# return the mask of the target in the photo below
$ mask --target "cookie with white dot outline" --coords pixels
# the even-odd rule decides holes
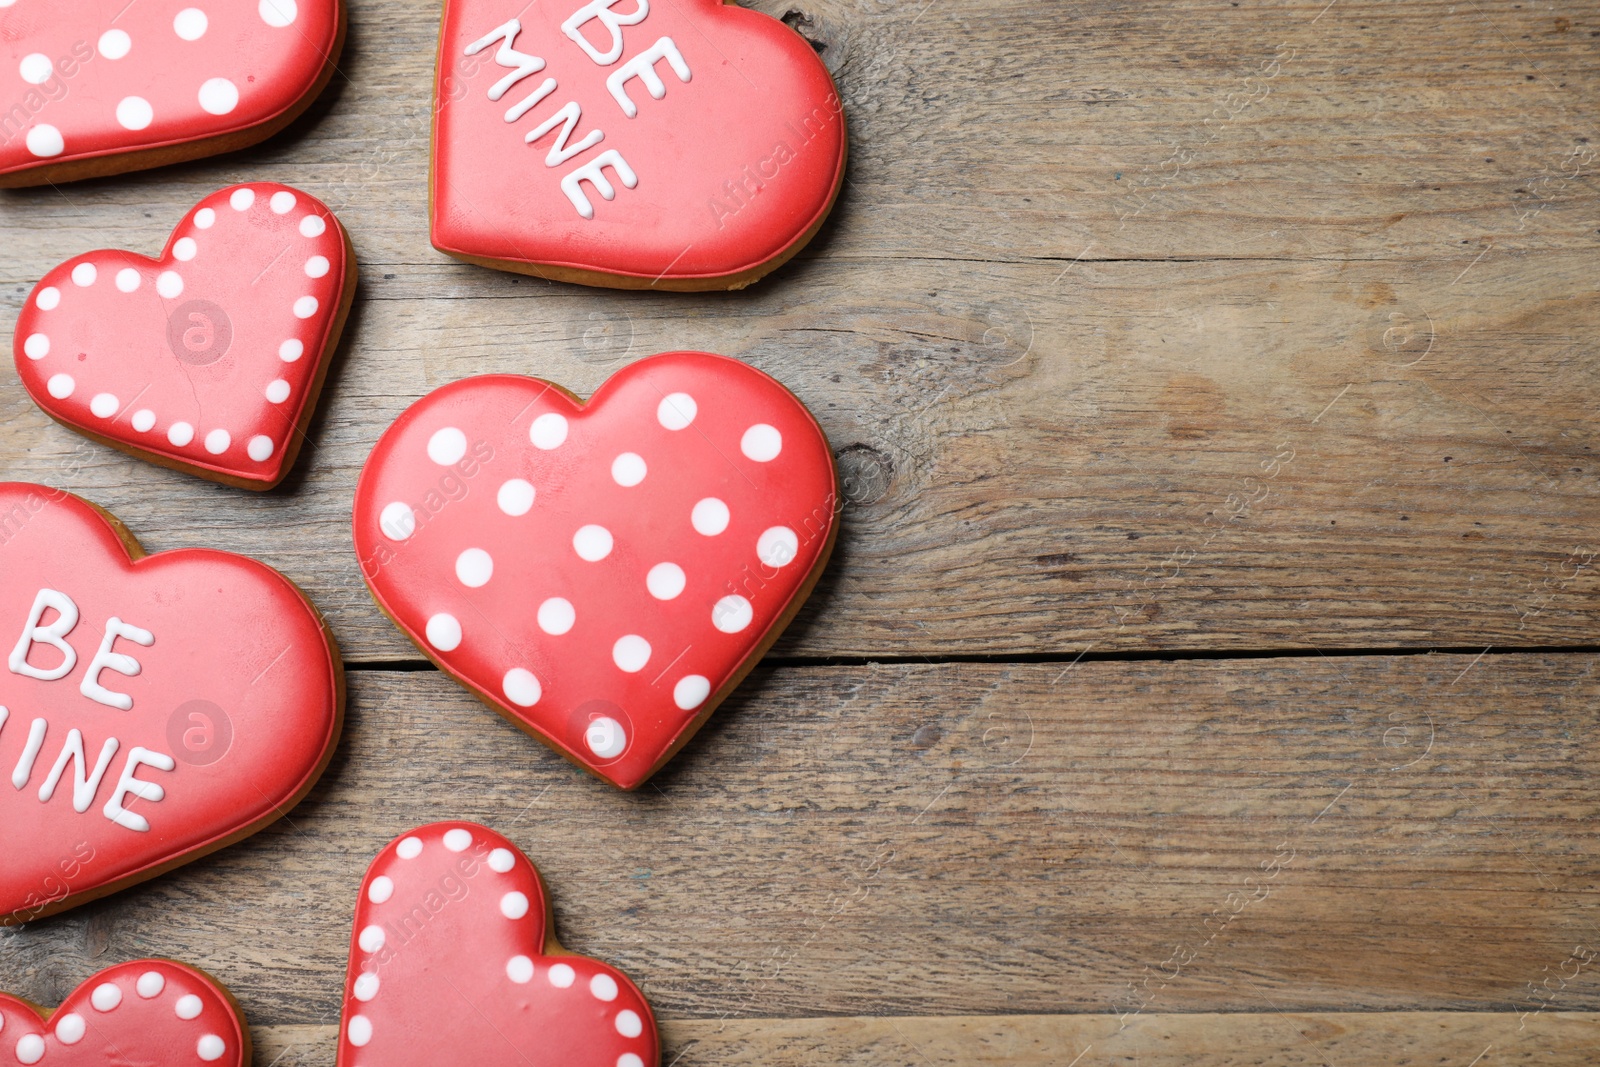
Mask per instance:
[[[237,150],[268,138],[300,116],[332,77],[345,38],[345,15],[340,0],[97,0],[0,0],[0,187],[32,186],[127,172]]]
[[[0,993],[0,1063],[47,1067],[113,1067],[130,1064],[159,1064],[165,1067],[239,1067],[251,1063],[252,1043],[240,1009],[227,989],[201,970],[170,960],[145,958],[109,967],[86,980],[53,1012],[16,997]]]
[[[436,1067],[443,1064],[516,1064],[525,1067],[658,1067],[659,1040],[652,1011],[641,992],[625,975],[601,962],[567,952],[554,938],[552,911],[537,869],[511,841],[485,827],[467,822],[442,822],[418,828],[385,846],[366,872],[356,907],[337,1056],[338,1067]]]
[[[737,360],[701,352],[676,352],[645,358],[615,373],[585,404],[556,384],[530,377],[491,375],[456,381],[415,402],[379,439],[361,474],[354,505],[354,541],[366,581],[378,605],[426,655],[501,714],[591,773],[627,790],[640,785],[683,745],[786,627],[820,576],[836,538],[838,490],[831,452],[822,430],[801,401],[771,377]]]
[[[82,434],[152,462],[239,487],[263,490],[278,484],[295,462],[354,295],[358,268],[346,231],[326,206],[305,193],[277,183],[251,183],[225,188],[203,199],[179,222],[156,260],[118,249],[83,253],[50,270],[25,301],[13,338],[18,376],[37,404],[54,419]]]

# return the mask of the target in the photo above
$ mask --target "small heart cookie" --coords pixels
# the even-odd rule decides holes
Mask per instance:
[[[384,1064],[394,1067],[438,1067],[443,1064],[514,1065],[521,1067],[655,1067],[659,1062],[658,1034],[649,1004],[626,975],[596,960],[568,953],[554,939],[550,909],[539,873],[511,841],[480,825],[446,821],[419,828],[386,846],[368,869],[356,907],[337,1064],[343,1067]]]
[[[15,330],[14,353],[19,376],[33,399],[53,418],[80,433],[155,463],[239,487],[264,491],[285,477],[298,452],[356,289],[356,258],[343,228],[326,206],[304,193],[275,183],[253,183],[226,188],[203,199],[176,227],[158,259],[123,251],[94,251],[72,258],[46,274],[26,300]]]

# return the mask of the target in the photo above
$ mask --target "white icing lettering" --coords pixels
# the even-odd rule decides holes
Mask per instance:
[[[48,725],[44,718],[36,718],[31,722],[30,731],[24,749],[14,769],[11,781],[15,789],[20,790],[24,788],[30,778],[36,759],[44,741]]]
[[[47,803],[52,797],[69,761],[74,763],[73,807],[76,812],[83,813],[89,809],[112,758],[118,749],[119,743],[115,737],[108,738],[104,744],[92,773],[86,772],[86,760],[81,731],[72,728],[52,770],[39,791],[39,800]]]
[[[113,615],[107,622],[104,636],[97,652],[89,664],[80,686],[80,693],[99,703],[126,711],[133,707],[133,699],[126,694],[110,690],[100,684],[100,675],[103,670],[110,669],[130,678],[141,673],[141,664],[133,656],[112,651],[114,640],[121,637],[147,647],[153,644],[154,636],[149,631],[123,622]]]
[[[606,85],[626,116],[631,119],[637,116],[638,108],[626,92],[626,81],[636,77],[642,82],[653,99],[661,100],[666,94],[665,83],[655,69],[655,64],[665,59],[682,84],[690,82],[693,74],[671,37],[663,36],[650,48],[631,59],[608,76]]]
[[[581,182],[586,180],[592,183],[603,199],[610,201],[615,198],[616,190],[603,173],[605,166],[613,168],[625,187],[632,189],[639,183],[636,174],[620,154],[615,150],[609,150],[588,163],[576,168],[561,179],[561,187],[582,218],[589,219],[594,218],[594,207],[581,187]]]
[[[510,123],[517,121],[529,110],[550,95],[557,88],[557,80],[553,77],[547,79],[531,94],[507,110],[504,116],[505,122]]]
[[[4,726],[9,716],[9,711],[5,706],[0,706],[0,731],[3,731]]]
[[[39,591],[32,606],[27,623],[18,642],[10,653],[8,664],[12,673],[41,680],[57,680],[68,674],[76,664],[76,651],[63,639],[78,623],[79,611],[72,599],[63,593],[47,588]],[[35,667],[26,661],[30,650],[35,642],[53,645],[62,655],[62,662],[56,667],[48,670]],[[46,609],[54,609],[58,616],[48,625],[39,625]]]
[[[106,818],[127,829],[138,832],[147,832],[150,828],[148,821],[141,815],[127,810],[123,802],[126,797],[131,795],[150,802],[160,802],[166,794],[161,785],[136,778],[135,773],[141,765],[169,772],[175,769],[176,763],[170,756],[135,745],[130,751],[114,790],[102,811]]]
[[[649,0],[637,0],[637,10],[624,16],[610,10],[619,0],[593,0],[580,8],[561,25],[565,35],[576,43],[599,65],[607,66],[619,59],[623,50],[622,27],[635,25],[643,21],[649,13]],[[582,27],[591,20],[598,20],[610,35],[610,43],[604,52],[597,50],[584,35]]]
[[[466,47],[465,52],[466,56],[474,56],[496,41],[502,42],[493,57],[496,64],[512,70],[487,91],[490,101],[498,101],[511,87],[524,78],[543,69],[546,64],[542,58],[521,53],[512,47],[515,38],[521,29],[519,20],[512,19]]]
[[[563,125],[546,159],[546,167],[555,167],[567,161],[603,140],[603,132],[598,129],[593,130],[575,145],[569,145],[568,140],[581,117],[581,106],[575,101],[571,101],[554,115],[525,136],[525,142],[531,144],[555,129],[559,125]]]

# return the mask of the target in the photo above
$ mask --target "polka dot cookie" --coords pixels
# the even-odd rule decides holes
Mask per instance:
[[[388,845],[370,865],[357,901],[337,1057],[338,1067],[436,1067],[441,1064],[517,1064],[532,1067],[659,1067],[659,1043],[654,1017],[643,995],[625,975],[599,961],[566,953],[550,930],[549,907],[538,871],[511,841],[480,825],[448,821],[416,829]]]
[[[28,186],[124,172],[230,151],[259,142],[286,126],[312,102],[331,76],[345,37],[339,0],[225,0],[8,0],[0,3],[0,186]]]
[[[24,304],[13,339],[18,376],[36,401],[52,418],[84,434],[151,461],[245,488],[268,489],[283,479],[295,460],[355,290],[356,262],[345,231],[327,207],[307,194],[276,183],[254,183],[226,188],[205,198],[178,224],[161,256],[153,260],[124,250],[87,252],[55,268],[40,281]]]
[[[145,959],[124,963],[99,972],[82,984],[52,1013],[26,1001],[0,993],[0,1064],[48,1067],[112,1067],[116,1065],[155,1064],[170,1067],[241,1067],[251,1062],[251,1039],[240,1012],[228,991],[202,971],[168,960]]]
[[[678,352],[646,358],[613,375],[586,405],[549,381],[513,376],[484,376],[446,385],[413,404],[380,439],[360,476],[354,511],[354,539],[367,583],[379,605],[424,653],[506,717],[584,768],[624,789],[639,786],[684,743],[776,638],[808,595],[833,546],[838,495],[831,454],[822,431],[802,403],[772,378],[736,360],[704,353]]]

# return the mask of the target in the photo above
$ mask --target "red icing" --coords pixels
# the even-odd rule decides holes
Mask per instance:
[[[433,243],[454,255],[578,269],[645,279],[715,278],[748,272],[783,253],[823,219],[841,180],[845,154],[845,123],[832,79],[808,43],[780,21],[718,0],[654,0],[642,21],[620,27],[623,49],[616,60],[602,66],[561,30],[584,0],[529,5],[511,0],[449,0],[442,27],[433,169]],[[618,152],[637,177],[637,187],[627,189],[613,168],[603,172],[616,191],[608,202],[588,182],[581,185],[595,216],[585,220],[561,187],[562,178],[611,151]],[[665,37],[671,39],[691,77],[684,83],[668,57],[653,64],[665,96],[635,76],[622,86],[638,114],[628,117],[606,80]],[[466,49],[515,17],[521,24],[512,48],[545,63],[490,100],[487,93],[514,70],[494,62],[501,40],[468,57]],[[604,139],[552,167],[546,164],[562,126],[530,145],[523,139],[571,102],[582,112],[567,141],[574,148],[598,129]],[[504,115],[554,77],[557,84],[550,94],[512,123]],[[613,36],[597,18],[579,30],[604,57]],[[610,12],[628,19],[639,9],[640,0],[617,0]]]
[[[5,826],[5,862],[0,864],[0,923],[24,921],[60,908],[64,899],[92,897],[183,862],[279,817],[314,781],[339,734],[340,667],[316,613],[282,575],[251,559],[207,549],[172,550],[132,561],[113,526],[86,502],[58,490],[16,482],[0,485],[0,702],[9,712],[0,729],[0,826]],[[10,666],[41,589],[65,593],[79,614],[75,625],[61,637],[76,655],[73,668],[55,681],[25,676]],[[127,710],[92,698],[81,690],[113,617],[154,637],[149,645],[120,635],[110,651],[136,660],[136,676],[106,666],[97,673],[102,689],[132,701]],[[74,729],[80,732],[87,779],[111,737],[119,742],[82,813],[76,810],[78,768],[69,760],[48,802],[39,797]],[[133,777],[163,789],[161,800],[123,796],[122,808],[149,827],[142,831],[115,822],[106,812],[136,747],[172,764],[171,771],[141,761]],[[26,649],[24,664],[45,674],[65,663],[66,655],[41,638]],[[35,719],[46,722],[43,742],[29,769],[26,754]],[[45,608],[36,623],[47,630],[60,615]]]
[[[381,438],[360,477],[354,512],[354,540],[375,599],[423,651],[514,721],[523,724],[580,765],[624,789],[639,785],[776,633],[832,542],[836,485],[828,443],[807,409],[778,382],[738,361],[704,353],[679,352],[643,359],[612,376],[585,406],[545,380],[489,375],[445,385],[412,405]],[[756,461],[744,452],[745,435],[760,424],[777,430],[782,446],[775,458]],[[613,547],[599,560],[582,559],[574,539],[590,525],[609,531]],[[680,393],[694,398],[695,418],[683,429],[668,429],[660,419],[661,407]],[[726,527],[711,535],[695,529],[695,508],[709,498],[726,505]],[[679,567],[683,585],[670,600],[653,595],[649,575],[658,564]],[[454,428],[460,450],[429,455],[434,436]],[[542,426],[549,446],[562,419],[567,429],[559,445],[543,449],[531,437]],[[393,537],[396,514],[415,526],[409,538]],[[502,492],[526,511],[511,515],[501,505]],[[669,572],[654,582],[661,592],[675,592]],[[459,635],[446,623],[430,635],[430,619],[453,619]],[[604,543],[590,534],[581,542],[592,555]],[[483,555],[493,570],[482,585],[464,584],[482,577]],[[643,480],[625,487],[640,471],[625,453],[643,460]],[[708,504],[701,523],[722,517]],[[757,430],[751,446],[773,442]],[[670,404],[667,415],[681,420],[684,410]]]
[[[293,108],[314,87],[339,37],[339,5],[334,0],[143,0],[15,0],[0,12],[0,175],[82,159],[157,148],[234,133],[270,122]],[[283,26],[270,25],[263,12],[284,23],[292,10],[294,19]],[[198,10],[205,18],[183,14]]]
[[[241,1067],[248,1044],[246,1029],[227,993],[203,972],[169,960],[147,959],[124,963],[99,972],[80,985],[55,1012],[41,1013],[25,1001],[0,993],[0,1063],[98,1067],[157,1064],[167,1067]]]
[[[304,193],[272,182],[225,188],[205,198],[179,222],[158,260],[123,251],[94,251],[72,258],[46,274],[25,303],[14,336],[15,362],[22,382],[37,403],[59,421],[79,430],[207,472],[267,488],[283,478],[298,446],[295,432],[326,359],[346,287],[347,252],[343,229],[326,206]]]
[[[660,1059],[654,1018],[642,994],[625,975],[594,959],[557,952],[547,955],[547,905],[539,873],[513,843],[485,827],[465,822],[444,822],[419,828],[386,846],[369,868],[357,903],[337,1062],[342,1067],[384,1063],[396,1067],[437,1067],[441,1064],[516,1064],[531,1067],[656,1067]]]

